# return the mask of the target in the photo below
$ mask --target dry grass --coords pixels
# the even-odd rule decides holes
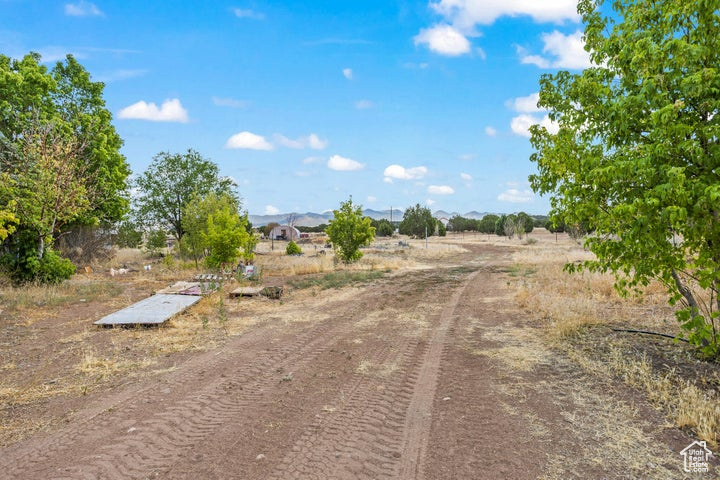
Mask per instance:
[[[720,396],[717,391],[708,391],[683,378],[683,376],[672,370],[664,374],[658,373],[644,354],[638,358],[616,346],[611,346],[605,362],[600,362],[590,358],[584,358],[578,352],[572,355],[583,368],[596,374],[600,372],[609,376],[618,376],[627,383],[644,391],[653,403],[660,406],[672,421],[679,427],[687,427],[695,431],[700,440],[706,440],[714,450],[720,445]]]
[[[382,378],[387,378],[400,368],[396,363],[386,364],[380,364],[367,360],[362,360],[356,370],[359,374]]]
[[[116,355],[106,356],[98,356],[93,350],[88,350],[83,355],[80,362],[77,367],[77,371],[85,376],[94,378],[96,381],[105,379],[114,375],[123,374],[143,368],[145,368],[156,363],[153,359],[145,358],[137,360],[131,360],[119,359]]]
[[[122,289],[115,283],[105,279],[76,276],[70,280],[59,285],[39,286],[32,285],[19,287],[7,287],[0,290],[0,301],[4,312],[24,312],[41,308],[63,307],[71,304],[105,300],[118,294]]]
[[[662,409],[676,426],[692,428],[698,437],[717,448],[720,440],[720,395],[716,390],[699,387],[697,379],[684,378],[685,373],[667,367],[662,374],[658,365],[676,363],[671,358],[677,350],[683,347],[667,342],[664,350],[653,350],[653,355],[666,355],[665,360],[659,359],[652,363],[643,353],[639,358],[628,354],[622,346],[634,341],[639,350],[643,348],[640,339],[609,337],[606,329],[596,327],[605,326],[641,329],[679,335],[680,330],[674,318],[672,308],[667,305],[667,295],[663,286],[657,283],[650,284],[640,295],[622,299],[614,289],[612,276],[588,272],[572,275],[563,272],[564,263],[586,260],[592,255],[571,241],[550,242],[545,239],[537,244],[527,246],[513,255],[513,259],[520,267],[534,269],[533,275],[511,278],[516,287],[515,301],[536,322],[541,325],[550,344],[566,353],[575,363],[591,374],[622,379],[628,384],[642,390],[655,405]],[[518,357],[511,352],[503,352],[519,369],[527,359]],[[681,365],[689,365],[689,373],[693,372],[694,359]],[[719,378],[713,381],[720,386]]]

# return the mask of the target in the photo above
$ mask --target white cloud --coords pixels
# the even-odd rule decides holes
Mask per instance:
[[[519,46],[516,48],[522,64],[532,64],[544,69],[551,68],[583,69],[591,66],[590,56],[588,52],[584,50],[583,33],[579,30],[572,34],[566,35],[556,30],[550,33],[544,33],[540,36],[544,44],[543,53],[546,56],[528,54],[527,50]]]
[[[351,68],[344,68],[342,71],[343,75],[346,79],[351,80],[353,79],[353,72]]]
[[[233,135],[228,139],[225,145],[225,148],[232,149],[239,149],[262,150],[266,151],[273,150],[273,147],[263,136],[257,135],[247,131],[243,131]]]
[[[439,54],[449,56],[457,56],[469,53],[471,50],[469,40],[455,28],[446,24],[440,24],[429,28],[421,30],[419,34],[414,37],[415,46],[425,44],[432,51]]]
[[[387,167],[384,171],[384,175],[386,183],[392,183],[392,179],[405,180],[418,180],[423,178],[428,172],[427,168],[423,166],[408,168],[395,164],[394,164]]]
[[[518,97],[509,102],[508,101],[509,105],[514,111],[522,113],[535,113],[543,111],[543,109],[540,109],[537,105],[539,101],[539,93],[537,92],[529,95],[525,97]]]
[[[76,3],[71,3],[65,4],[64,9],[65,14],[71,16],[104,16],[103,12],[98,8],[95,4],[82,0]]]
[[[274,137],[277,142],[283,146],[289,148],[298,149],[302,149],[306,146],[302,140],[303,139],[293,140],[284,136],[280,134],[275,134]]]
[[[470,30],[477,24],[488,25],[493,23],[499,18],[505,16],[515,17],[520,16],[529,16],[536,22],[551,22],[560,23],[566,21],[576,22],[580,20],[577,10],[577,0],[442,0],[431,3],[430,7],[462,31]]]
[[[327,165],[330,169],[338,171],[356,171],[364,169],[365,165],[361,163],[354,160],[337,155],[333,155],[328,161]]]
[[[428,198],[425,203],[428,207],[433,206],[436,202],[435,200],[431,199]]]
[[[473,177],[469,174],[465,173],[461,173],[460,176],[463,180],[468,181],[472,181],[473,179]]]
[[[375,203],[377,200],[378,199],[374,196],[369,195],[366,199],[368,203]]]
[[[291,139],[280,134],[275,134],[274,137],[277,142],[288,148],[299,149],[310,148],[316,150],[322,150],[326,148],[328,144],[327,140],[320,139],[316,134],[312,133],[309,136],[296,139]]]
[[[478,155],[470,153],[464,153],[466,154],[461,154],[457,157],[461,160],[468,161],[476,160],[477,156]]]
[[[103,75],[99,75],[93,79],[100,82],[109,83],[117,81],[140,77],[146,74],[149,70],[139,69],[119,69]]]
[[[311,164],[320,163],[324,160],[322,157],[306,157],[302,162],[307,165]]]
[[[239,18],[246,18],[256,20],[261,20],[265,18],[265,16],[262,12],[258,12],[251,9],[234,8],[233,13]]]
[[[267,215],[276,215],[280,214],[280,210],[276,207],[272,205],[266,205],[265,207],[264,214]]]
[[[490,126],[486,126],[484,130],[486,135],[491,137],[495,137],[497,135],[497,131],[494,127]]]
[[[315,134],[311,133],[307,138],[307,143],[310,148],[314,150],[322,150],[326,148],[329,142],[327,140],[321,139]]]
[[[528,203],[534,201],[534,195],[532,191],[528,190],[509,189],[499,194],[497,198],[499,201],[513,203]]]
[[[548,114],[541,118],[528,114],[521,114],[521,115],[514,117],[511,122],[511,130],[517,135],[529,138],[531,135],[529,130],[532,125],[538,124],[546,128],[550,133],[554,134],[558,132],[559,128],[555,122],[551,121]]]
[[[374,107],[375,106],[374,102],[370,101],[371,100],[361,99],[363,100],[358,100],[355,104],[356,109],[361,110],[370,109]]]
[[[189,121],[187,112],[183,107],[179,99],[169,99],[164,101],[159,109],[155,103],[150,102],[140,101],[122,109],[118,114],[118,118],[123,119],[137,119],[160,122],[175,122],[186,123]]]
[[[450,195],[455,193],[455,191],[452,187],[445,185],[430,185],[427,189],[428,193],[436,195]]]
[[[244,108],[248,106],[248,102],[247,101],[230,98],[213,97],[213,95],[212,100],[213,104],[217,106],[236,108]]]

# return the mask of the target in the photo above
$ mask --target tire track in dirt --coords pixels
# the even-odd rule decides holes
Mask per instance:
[[[455,311],[468,285],[480,272],[476,271],[471,273],[460,288],[456,289],[441,316],[440,323],[433,333],[418,374],[413,393],[405,418],[403,445],[399,473],[399,479],[414,479],[421,480],[425,477],[423,469],[432,420],[432,412],[441,360],[446,344],[446,337],[455,317]]]
[[[323,334],[329,334],[328,338],[333,339],[332,331],[342,327],[338,325],[330,328],[323,322],[295,335],[293,340],[268,351],[266,355],[244,362],[243,354],[238,356],[233,350],[256,352],[263,350],[263,345],[272,343],[274,332],[264,329],[248,341],[235,342],[220,352],[209,352],[171,373],[159,384],[151,384],[142,388],[131,389],[103,402],[90,413],[82,416],[83,420],[44,440],[34,442],[29,448],[9,448],[0,458],[0,468],[15,478],[34,478],[29,473],[53,461],[69,450],[78,450],[78,445],[87,445],[87,450],[93,450],[97,444],[107,443],[111,434],[114,440],[119,442],[131,427],[126,420],[135,416],[149,405],[165,405],[167,395],[173,394],[181,400],[169,405],[159,414],[172,418],[180,413],[196,414],[195,409],[187,407],[194,401],[186,397],[218,399],[217,389],[222,399],[233,385],[248,385],[247,391],[263,390],[255,379],[263,377],[265,373],[293,364],[322,350]],[[243,366],[231,376],[202,378],[204,372],[216,372],[229,369],[227,365],[235,363]],[[202,425],[192,420],[190,429],[184,428],[181,433],[183,437]],[[245,395],[247,402],[257,401],[257,394],[249,393]],[[198,392],[198,380],[205,380],[206,386]],[[99,455],[98,459],[102,462],[106,455]],[[110,453],[109,457],[116,458],[117,453]],[[182,416],[176,424],[183,425]]]
[[[472,272],[456,290],[449,303],[443,305],[433,327],[429,343],[417,337],[394,337],[398,352],[392,360],[400,367],[384,384],[384,388],[371,390],[364,384],[360,384],[342,410],[328,420],[322,419],[309,426],[269,478],[274,480],[315,478],[322,479],[367,479],[416,478],[415,473],[424,453],[430,431],[430,412],[432,408],[436,381],[446,333],[454,317],[454,311],[467,285],[480,272]],[[446,276],[432,277],[439,292],[449,282]],[[429,297],[415,293],[416,308],[425,306]],[[420,421],[415,420],[414,415],[421,415]]]
[[[257,353],[265,342],[272,343],[273,332],[263,328],[256,334],[244,336],[220,352],[206,353],[168,375],[159,383],[126,390],[107,399],[84,415],[85,420],[75,422],[64,430],[43,440],[22,444],[3,453],[0,467],[12,478],[142,478],[150,472],[164,471],[196,444],[207,439],[234,417],[250,410],[263,400],[263,390],[272,390],[278,379],[267,372],[303,368],[342,338],[354,333],[350,322],[325,320],[293,336],[292,342],[272,346],[264,356],[249,358],[234,349]],[[402,429],[403,411],[394,406],[397,396],[405,396],[404,404],[410,401],[412,390],[405,387],[405,391],[389,391],[382,395],[371,395],[363,387],[364,379],[358,375],[349,402],[356,406],[385,397],[385,405],[377,409],[381,416],[372,423],[361,416],[353,419],[357,430],[391,421],[396,429]],[[379,472],[391,472],[392,461],[381,451],[373,453]],[[330,305],[342,317],[355,315],[353,305]],[[403,358],[409,357],[414,347],[413,342],[407,341],[402,351]],[[413,281],[405,276],[397,276],[391,282],[402,286]],[[369,434],[373,442],[361,441],[363,451],[383,435]],[[377,291],[385,286],[366,289],[361,295],[379,296]],[[376,352],[380,360],[392,357],[391,349]],[[334,431],[343,433],[343,420],[333,422]],[[229,374],[218,373],[229,366],[239,365],[237,370]],[[72,466],[59,470],[54,465],[66,463],[69,456]],[[347,452],[358,451],[358,444],[345,444]],[[396,447],[398,439],[388,438],[382,443]],[[354,460],[348,453],[349,464]],[[209,370],[211,375],[203,376]]]
[[[96,444],[104,441],[109,433],[117,433],[118,427],[132,428],[132,424],[127,424],[126,419],[131,418],[148,403],[164,401],[164,397],[173,392],[187,394],[192,384],[191,380],[197,380],[206,370],[219,369],[221,364],[227,362],[229,355],[227,350],[220,355],[216,352],[205,354],[168,375],[157,384],[152,384],[122,392],[118,395],[102,402],[100,406],[83,415],[82,420],[76,422],[61,432],[38,442],[28,448],[9,449],[0,462],[0,468],[18,475],[32,470],[33,465],[42,465],[60,456],[67,450],[75,447],[79,444],[86,444],[91,448]],[[309,341],[316,332],[308,331],[299,335],[294,346],[282,349],[266,360],[271,361],[286,354],[294,347],[300,347]],[[272,332],[263,331],[245,346],[250,349],[261,349],[261,344],[272,341]],[[266,367],[268,362],[257,362],[249,368],[249,374],[256,373]],[[17,455],[13,455],[13,450],[18,450]],[[19,467],[17,471],[13,470],[14,465]]]
[[[139,478],[145,473],[169,464],[180,456],[184,450],[207,437],[217,428],[260,399],[264,390],[277,380],[266,372],[291,367],[296,368],[311,361],[323,350],[338,331],[337,327],[327,332],[327,337],[311,333],[301,336],[291,347],[281,348],[273,355],[264,358],[250,366],[242,367],[237,373],[186,395],[182,399],[164,407],[162,411],[124,431],[103,439],[104,446],[96,449],[95,453],[77,459],[75,466],[63,472],[70,478]],[[237,397],[226,394],[234,385],[244,385],[243,393]],[[148,396],[145,401],[161,403],[162,395]],[[13,473],[26,475],[29,471],[25,466]],[[116,474],[106,469],[112,464]]]

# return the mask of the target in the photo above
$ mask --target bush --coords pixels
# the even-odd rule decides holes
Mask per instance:
[[[75,267],[70,260],[61,257],[52,249],[46,248],[42,258],[37,258],[37,252],[33,249],[26,250],[19,258],[14,258],[10,255],[5,255],[2,259],[3,267],[7,270],[12,281],[16,284],[24,284],[32,282],[37,282],[41,284],[58,284],[70,278],[76,271]]]
[[[442,222],[438,221],[437,222],[437,235],[443,237],[447,236],[446,235],[447,230],[445,226]]]
[[[151,255],[159,255],[162,249],[167,248],[167,233],[163,230],[156,230],[149,234],[145,243],[146,248]]]
[[[394,227],[388,219],[382,219],[374,223],[377,225],[373,225],[376,229],[376,235],[382,237],[391,237],[394,233]]]
[[[290,241],[287,246],[286,249],[286,254],[289,255],[301,255],[302,251],[298,244],[293,241]]]

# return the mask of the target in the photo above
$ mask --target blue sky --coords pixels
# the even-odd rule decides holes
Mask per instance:
[[[246,209],[253,214],[320,211],[336,208],[351,194],[355,202],[372,209],[403,208],[420,202],[433,210],[547,213],[549,202],[532,194],[526,178],[534,171],[527,129],[533,122],[555,127],[535,105],[540,74],[588,66],[588,56],[582,49],[580,21],[574,0],[555,0],[311,1],[160,2],[146,1],[44,1],[0,0],[0,52],[17,58],[32,50],[40,53],[49,65],[72,52],[96,80],[105,82],[105,98],[124,143],[123,152],[135,173],[142,173],[158,151],[182,152],[191,147],[220,165],[221,173],[236,179]]]

